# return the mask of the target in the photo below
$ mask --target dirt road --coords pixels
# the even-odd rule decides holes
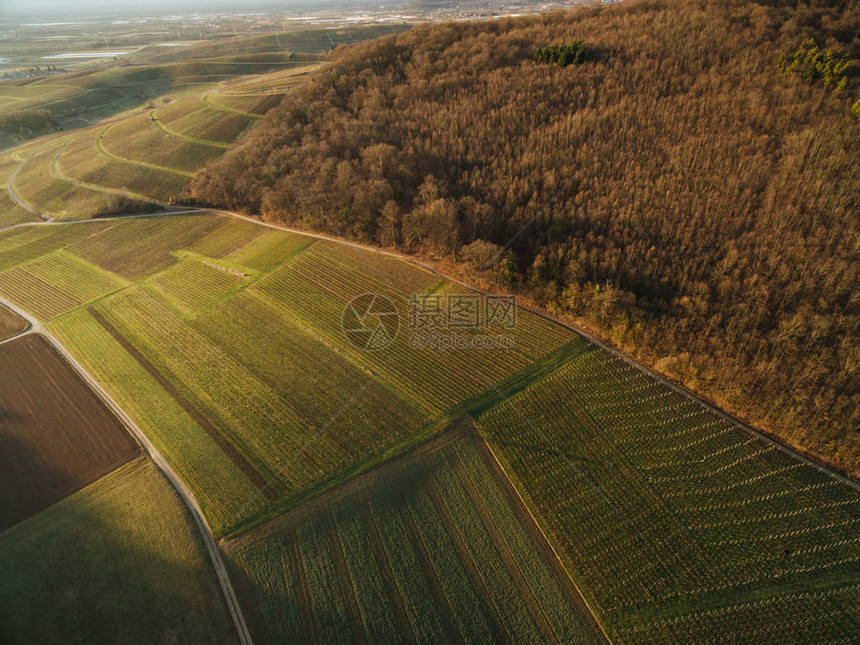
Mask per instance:
[[[0,303],[28,321],[30,328],[15,338],[24,334],[39,333],[49,342],[124,424],[138,441],[148,455],[180,495],[188,508],[202,537],[220,584],[240,641],[241,645],[252,645],[252,639],[240,605],[219,548],[209,526],[195,497],[184,481],[180,478],[136,424],[100,385],[53,336],[46,331],[39,321],[4,298],[0,297]]]

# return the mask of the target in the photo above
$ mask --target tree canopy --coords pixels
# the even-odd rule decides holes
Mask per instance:
[[[854,62],[860,52],[860,6],[849,2],[761,2],[682,0],[675,2],[636,2],[532,17],[418,26],[406,32],[333,52],[332,62],[283,99],[238,146],[193,181],[193,200],[262,215],[265,219],[456,260],[469,278],[520,292],[548,310],[570,318],[671,377],[800,448],[857,474],[860,457],[860,321],[858,217],[860,202],[860,123],[850,115],[858,80],[846,72],[840,93],[774,68],[778,56],[813,38],[820,51],[842,51]],[[534,52],[548,43],[571,43],[586,38],[589,64],[565,66],[535,62]],[[843,64],[826,55],[812,65],[826,78]]]

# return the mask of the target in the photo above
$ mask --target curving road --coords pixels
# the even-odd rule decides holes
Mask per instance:
[[[35,209],[18,195],[14,188],[13,182],[28,159],[43,148],[53,142],[49,142],[34,149],[23,158],[10,176],[6,186],[6,190],[9,195],[20,207],[47,222],[51,222],[53,218],[40,212]]]
[[[220,584],[240,641],[241,645],[252,645],[253,641],[224,561],[213,534],[193,493],[135,423],[100,385],[52,335],[46,331],[39,321],[1,296],[0,303],[26,320],[30,325],[28,329],[9,340],[17,339],[25,335],[36,333],[44,337],[126,426],[184,501],[194,520],[202,537]]]

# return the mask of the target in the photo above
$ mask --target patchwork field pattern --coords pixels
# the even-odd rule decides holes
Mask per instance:
[[[9,232],[9,266],[0,275],[0,292],[25,310],[33,312],[131,414],[194,487],[217,533],[230,533],[371,466],[439,431],[432,421],[467,396],[477,393],[567,341],[571,334],[558,328],[536,341],[524,323],[522,348],[464,354],[411,349],[405,334],[384,352],[371,354],[354,349],[342,335],[340,315],[350,299],[369,291],[388,294],[406,316],[408,293],[445,287],[436,275],[369,252],[346,248],[340,259],[335,244],[216,215],[157,217],[50,227],[54,233],[25,244],[24,233]],[[458,383],[443,374],[453,366],[469,379]],[[5,236],[0,236],[0,269],[3,264]]]
[[[136,642],[236,643],[238,639],[200,537],[178,496],[149,460],[142,457],[122,467],[26,521],[0,533],[0,634],[4,643],[61,642],[111,643]]]
[[[130,415],[193,490],[217,536],[225,537],[272,638],[343,641],[349,633],[379,641],[402,636],[522,642],[552,635],[577,642],[577,627],[559,621],[572,597],[562,582],[573,580],[613,642],[737,642],[741,633],[770,641],[848,642],[860,623],[859,495],[848,486],[766,444],[561,326],[520,309],[509,347],[488,350],[417,347],[410,342],[410,298],[415,294],[461,295],[466,289],[393,257],[210,213],[48,226],[31,226],[0,232],[0,293],[34,313]],[[380,352],[359,351],[342,334],[342,313],[352,299],[367,292],[385,295],[401,314],[402,332]],[[477,442],[457,440],[433,451],[452,423],[471,416],[503,466]],[[506,479],[509,474],[553,546],[547,547]],[[410,465],[409,476],[380,476],[401,459]],[[564,563],[553,565],[552,547]]]
[[[764,642],[849,642],[860,624],[860,535],[860,496],[848,486],[758,440],[614,356],[593,347],[479,419],[480,427],[546,526],[574,576],[618,642],[736,642],[741,635]]]
[[[49,506],[140,454],[140,448],[119,421],[45,340],[39,335],[28,335],[0,345],[0,489],[0,532]]]
[[[515,496],[506,495],[505,484],[498,479],[476,437],[452,430],[402,460],[397,460],[236,539],[225,542],[225,547],[260,604],[268,636],[273,642],[340,643],[355,641],[374,643],[407,642],[603,642],[598,627],[593,624],[575,588],[547,545],[540,547],[543,537]]]

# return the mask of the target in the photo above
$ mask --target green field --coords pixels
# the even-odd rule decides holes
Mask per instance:
[[[256,599],[247,597],[247,605],[258,603],[265,625],[258,628],[273,642],[336,643],[357,639],[371,643],[410,642],[600,642],[599,628],[588,620],[587,610],[551,551],[536,546],[542,539],[531,519],[519,513],[493,472],[476,439],[455,429],[403,460],[399,460],[225,544],[225,549]]]
[[[767,445],[610,354],[591,346],[548,376],[479,417],[479,426],[543,522],[573,575],[618,642],[737,642],[739,635],[765,642],[848,642],[860,625],[860,536],[860,495],[849,487]]]
[[[228,533],[349,476],[438,431],[432,421],[467,395],[474,394],[565,342],[571,336],[559,328],[535,340],[532,318],[525,316],[518,331],[523,347],[468,355],[409,349],[405,334],[383,353],[369,354],[353,349],[342,336],[339,316],[349,299],[368,291],[387,293],[405,313],[409,291],[447,289],[436,276],[382,256],[347,249],[338,263],[336,245],[220,216],[195,215],[121,220],[56,227],[42,238],[39,227],[8,234],[8,253],[0,242],[0,293],[48,324],[49,328],[130,412],[194,487],[217,534]],[[465,377],[459,384],[441,375],[447,364]],[[160,399],[164,405],[145,405],[146,401]]]
[[[559,325],[520,309],[509,348],[455,350],[412,347],[406,328],[385,350],[367,353],[350,346],[340,326],[345,305],[356,296],[370,291],[390,297],[406,326],[410,294],[462,295],[468,290],[400,260],[358,248],[277,230],[221,214],[192,214],[50,226],[36,225],[0,233],[0,294],[37,316],[137,423],[195,493],[215,534],[237,546],[237,561],[248,577],[247,599],[275,638],[295,636],[342,640],[346,630],[365,630],[369,639],[384,640],[408,625],[415,635],[453,628],[468,640],[483,641],[497,608],[511,640],[528,640],[534,625],[501,607],[526,602],[531,583],[480,585],[473,571],[490,572],[491,551],[475,553],[472,568],[450,527],[489,519],[462,500],[446,523],[438,498],[454,505],[456,487],[433,492],[467,473],[485,496],[487,467],[463,452],[457,464],[418,460],[431,474],[356,497],[371,505],[382,543],[389,539],[383,524],[413,517],[412,550],[421,534],[429,558],[405,551],[388,568],[366,555],[340,561],[332,539],[363,540],[352,502],[330,501],[360,477],[376,477],[382,464],[414,450],[413,459],[456,420],[473,416],[613,642],[732,642],[750,624],[765,639],[790,640],[790,632],[837,643],[858,625],[856,580],[860,570],[855,529],[860,517],[860,499],[853,490],[753,437]],[[404,610],[399,618],[376,610],[380,576],[412,576],[422,560],[425,587],[431,562],[445,590],[421,595],[437,609]],[[339,588],[346,589],[345,566],[355,594],[330,596],[331,584],[313,584],[304,599],[318,623],[301,625],[289,618],[296,606],[273,591],[292,584],[271,569],[289,561],[285,576],[297,575],[299,556],[305,576],[340,576]],[[409,489],[410,499],[386,505],[387,491]],[[477,601],[482,608],[474,625],[464,618]],[[492,469],[497,486],[505,491],[505,473]],[[781,611],[795,612],[798,625],[781,620]]]
[[[165,642],[230,643],[238,640],[206,552],[189,515],[171,487],[148,460],[141,457],[19,525],[0,533],[0,639],[5,643],[62,642],[111,643],[124,642]]]

